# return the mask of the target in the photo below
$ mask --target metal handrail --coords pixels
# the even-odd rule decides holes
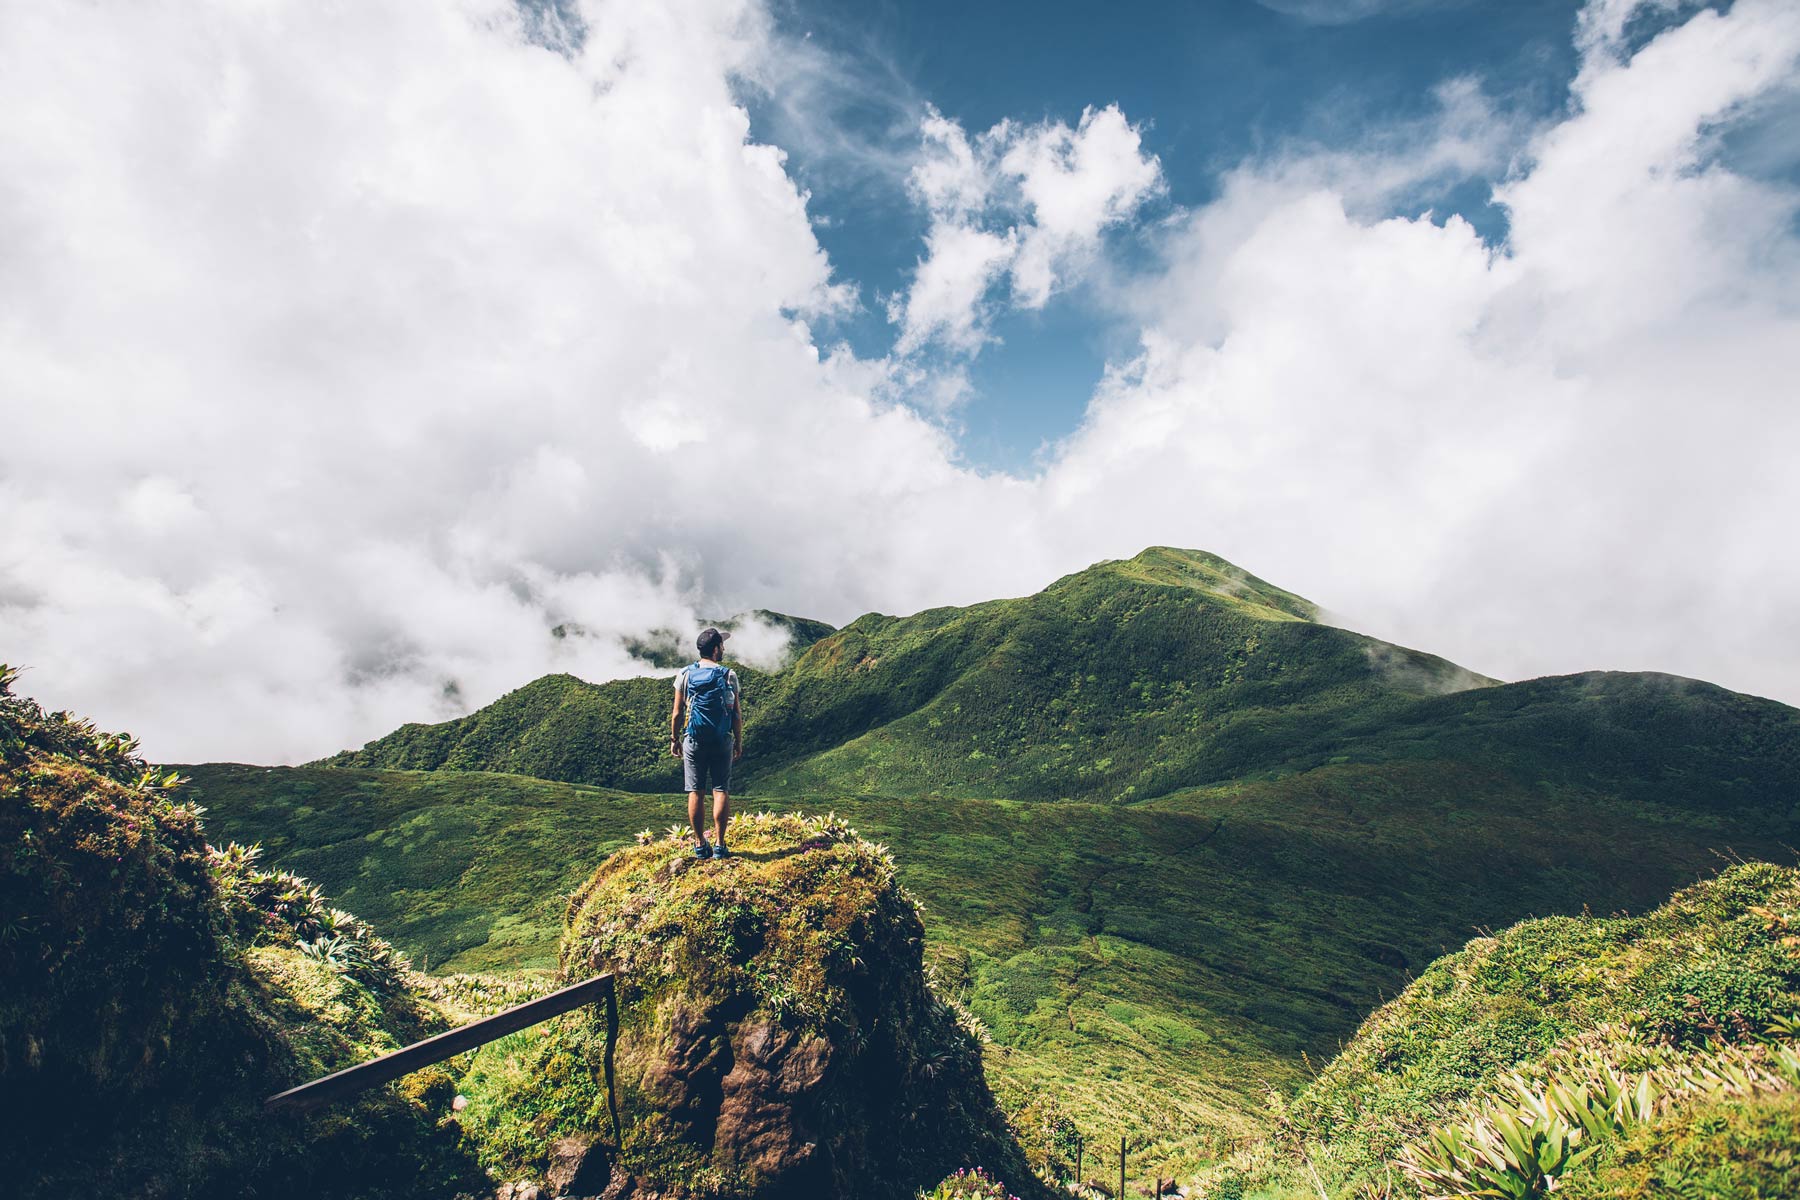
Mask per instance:
[[[604,1064],[610,1113],[616,1141],[621,1133],[614,1089],[614,1056],[618,1026],[618,1009],[612,974],[599,975],[544,996],[268,1097],[263,1104],[266,1112],[308,1110],[339,1101],[587,1004],[606,1002],[607,1036]]]

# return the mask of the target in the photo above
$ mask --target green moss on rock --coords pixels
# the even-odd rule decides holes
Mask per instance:
[[[646,1191],[677,1196],[790,1197],[907,1197],[959,1166],[984,1165],[1026,1196],[1037,1186],[984,1081],[978,1025],[929,986],[922,962],[924,932],[916,904],[899,885],[890,856],[833,817],[757,814],[734,821],[731,860],[697,860],[681,836],[651,836],[607,859],[571,900],[561,958],[567,976],[614,972],[621,1006],[616,1079],[623,1131],[616,1177]],[[483,1051],[464,1086],[472,1101],[465,1119],[500,1173],[541,1175],[553,1140],[570,1135],[611,1139],[602,1075],[603,1036],[593,1019],[566,1020],[543,1036],[522,1035]]]

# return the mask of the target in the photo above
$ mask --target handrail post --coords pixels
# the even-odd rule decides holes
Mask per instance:
[[[609,1112],[614,1136],[614,1147],[622,1146],[622,1132],[616,1095],[615,1080],[615,1055],[619,1030],[619,1012],[616,990],[611,981],[611,976],[607,976],[609,982],[604,995],[605,1007],[606,1037],[603,1062]]]

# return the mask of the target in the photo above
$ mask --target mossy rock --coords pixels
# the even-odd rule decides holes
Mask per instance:
[[[836,817],[758,814],[734,822],[730,860],[696,860],[683,836],[651,837],[608,858],[571,900],[561,953],[567,976],[612,971],[620,1004],[616,1086],[623,1132],[614,1178],[650,1195],[732,1197],[909,1197],[959,1166],[983,1165],[1026,1196],[1037,1186],[985,1083],[978,1024],[930,987],[922,962],[924,931],[916,904],[899,885],[887,850],[861,839]],[[552,1034],[495,1046],[465,1084],[472,1101],[467,1120],[501,1172],[542,1174],[552,1140],[565,1135],[611,1138],[610,1118],[599,1078],[603,1045],[594,1020],[565,1020]]]

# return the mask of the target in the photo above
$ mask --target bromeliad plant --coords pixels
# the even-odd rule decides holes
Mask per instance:
[[[1594,1154],[1606,1140],[1650,1119],[1667,1106],[1696,1095],[1738,1097],[1800,1088],[1800,1047],[1778,1039],[1762,1046],[1715,1046],[1696,1058],[1665,1054],[1640,1074],[1621,1073],[1594,1051],[1587,1053],[1568,1070],[1535,1085],[1515,1073],[1506,1079],[1504,1100],[1472,1110],[1464,1119],[1431,1131],[1423,1141],[1409,1146],[1399,1156],[1400,1167],[1427,1196],[1519,1200],[1545,1196],[1555,1189],[1559,1178]],[[1784,1020],[1770,1033],[1780,1039],[1794,1024]]]
[[[1403,1152],[1400,1165],[1429,1195],[1526,1200],[1549,1193],[1558,1177],[1593,1154],[1604,1138],[1652,1115],[1657,1094],[1648,1074],[1632,1082],[1607,1069],[1598,1079],[1579,1082],[1551,1081],[1541,1093],[1514,1075],[1509,1081],[1515,1106],[1490,1109],[1469,1120],[1433,1130],[1424,1142]]]
[[[209,859],[221,891],[235,919],[239,935],[252,943],[272,935],[291,936],[304,954],[350,976],[379,996],[390,995],[402,988],[411,969],[409,961],[359,917],[330,905],[320,888],[292,872],[262,869],[258,864],[263,850],[258,844],[246,846],[233,842],[222,849],[208,846]]]

